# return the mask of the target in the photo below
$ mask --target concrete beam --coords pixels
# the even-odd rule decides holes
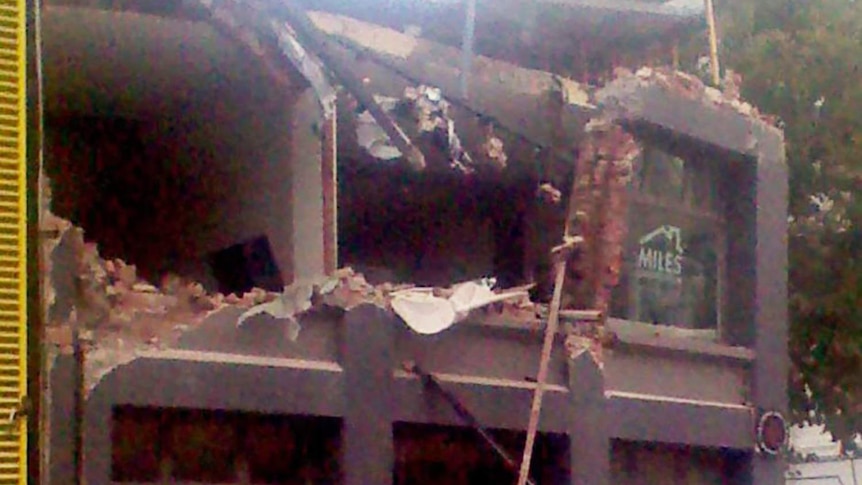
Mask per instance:
[[[653,396],[644,396],[609,393],[607,397],[607,414],[608,432],[612,438],[634,441],[653,442],[694,446],[751,450],[754,444],[753,433],[753,411],[746,406],[664,399]]]
[[[705,93],[700,99],[689,96],[685,86],[680,86],[676,92],[653,81],[642,82],[636,78],[623,78],[610,83],[596,92],[596,98],[600,109],[608,115],[623,123],[644,124],[729,152],[752,158],[758,157],[764,144],[772,146],[779,145],[783,147],[783,138],[780,130],[767,124],[754,115],[746,115],[737,111],[729,105],[716,105]],[[681,82],[674,80],[667,82]]]

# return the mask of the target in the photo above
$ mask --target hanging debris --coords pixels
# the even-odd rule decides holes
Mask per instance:
[[[482,146],[481,155],[486,159],[485,162],[489,165],[499,170],[503,170],[507,167],[508,159],[505,149],[503,140],[496,136],[493,123],[487,123],[485,127],[484,140]]]
[[[528,299],[526,287],[499,292],[492,290],[493,280],[461,283],[450,288],[416,288],[412,285],[386,283],[371,285],[364,276],[347,267],[331,275],[291,284],[280,294],[255,288],[240,296],[208,293],[201,284],[173,274],[165,275],[157,286],[138,277],[136,267],[119,259],[102,259],[96,245],[86,241],[84,231],[70,222],[47,212],[42,217],[45,283],[50,303],[46,311],[53,317],[46,328],[46,343],[62,353],[71,354],[75,331],[86,346],[85,385],[89,393],[105,375],[118,367],[133,361],[144,353],[175,347],[183,335],[199,327],[214,314],[231,307],[245,310],[237,320],[237,327],[240,332],[254,320],[269,319],[285,326],[286,337],[293,342],[301,338],[300,317],[311,310],[325,306],[348,310],[367,303],[394,310],[409,327],[420,333],[430,333],[426,327],[428,313],[415,305],[438,307],[441,302],[452,310],[453,319],[440,321],[445,328],[472,315],[478,318],[495,313],[505,320],[536,321],[540,312]],[[418,295],[426,299],[420,303]]]
[[[364,109],[356,115],[356,129],[357,143],[367,151],[372,156],[381,160],[394,160],[402,158],[403,154],[393,143],[368,110]],[[399,100],[394,98],[375,95],[374,97],[377,103],[387,112],[392,113],[398,104]]]
[[[508,159],[502,139],[495,135],[492,124],[483,125],[484,135],[475,145],[479,152],[476,157],[470,155],[456,129],[456,124],[450,113],[451,105],[444,99],[441,89],[423,85],[415,87],[407,87],[401,98],[397,98],[375,95],[374,99],[381,108],[394,118],[409,136],[417,142],[435,148],[428,153],[441,152],[445,154],[447,168],[463,174],[472,174],[484,167],[499,170],[505,169]],[[394,160],[403,158],[403,154],[392,143],[384,131],[364,107],[356,116],[356,130],[357,142],[373,157],[382,160]]]
[[[403,99],[408,103],[410,112],[415,119],[419,134],[430,134],[434,143],[448,153],[450,168],[465,173],[472,173],[473,160],[464,150],[460,139],[456,133],[454,121],[448,116],[449,104],[443,97],[440,89],[421,85],[416,88],[409,87],[405,90]]]

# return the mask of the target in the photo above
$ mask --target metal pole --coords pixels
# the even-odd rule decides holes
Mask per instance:
[[[469,94],[469,86],[470,76],[472,69],[472,63],[474,47],[476,12],[476,0],[465,0],[465,22],[463,34],[462,49],[462,65],[460,81],[461,94],[464,99],[467,99]]]
[[[27,365],[27,401],[29,408],[26,418],[26,431],[27,447],[26,452],[28,483],[41,483],[47,474],[49,456],[47,427],[50,392],[48,385],[44,336],[47,314],[43,299],[44,289],[44,279],[38,277],[43,255],[40,219],[42,206],[42,189],[44,185],[43,159],[44,153],[44,89],[42,24],[41,20],[43,0],[26,1],[26,78],[27,167],[26,184],[27,194],[27,273],[33,276],[27,280],[27,332],[26,343]]]
[[[714,9],[713,0],[704,0],[705,4],[705,13],[707,21],[709,41],[710,57],[710,65],[713,83],[716,87],[720,85],[720,68],[718,54],[718,48],[715,13]]]
[[[493,437],[488,429],[484,427],[472,413],[450,392],[443,388],[440,382],[432,375],[422,369],[414,362],[408,362],[404,364],[405,371],[417,374],[424,384],[434,390],[443,397],[461,419],[479,433],[479,434],[485,441],[502,459],[505,465],[511,470],[515,472],[519,471],[518,465],[505,449]],[[528,478],[526,483],[529,485],[535,484]]]
[[[72,329],[73,349],[75,364],[75,375],[73,415],[72,419],[73,437],[73,459],[75,472],[74,481],[74,485],[82,485],[84,481],[83,430],[83,425],[86,394],[85,385],[85,353],[83,343],[80,334],[80,330],[75,323],[76,327]]]

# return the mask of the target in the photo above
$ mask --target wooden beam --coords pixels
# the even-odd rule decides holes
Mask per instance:
[[[338,269],[338,210],[337,187],[337,103],[332,103],[332,112],[325,116],[323,120],[321,169],[323,205],[323,265],[325,274],[331,274]]]

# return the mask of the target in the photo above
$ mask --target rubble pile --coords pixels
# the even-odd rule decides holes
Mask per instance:
[[[426,295],[441,301],[456,301],[460,321],[468,314],[481,321],[520,322],[538,325],[541,309],[530,301],[525,287],[501,293],[491,291],[491,282],[467,282],[448,288],[417,288],[413,285],[386,283],[371,285],[362,274],[347,268],[339,269],[331,275],[307,281],[297,281],[278,293],[256,288],[240,296],[207,292],[201,284],[173,274],[165,275],[157,286],[139,277],[135,266],[118,259],[105,259],[100,256],[96,244],[85,241],[84,231],[66,220],[49,213],[43,213],[43,271],[48,320],[45,342],[61,353],[72,354],[75,330],[86,352],[86,385],[89,390],[106,374],[118,366],[132,361],[143,352],[172,348],[183,334],[199,326],[210,316],[226,308],[246,309],[237,322],[238,328],[255,316],[265,314],[288,321],[288,338],[297,341],[301,328],[297,318],[312,309],[324,306],[347,310],[368,303],[392,310],[394,301],[408,301],[408,295]],[[413,319],[406,324],[417,328]]]
[[[43,289],[46,305],[45,343],[57,353],[72,354],[76,334],[85,352],[85,387],[90,391],[100,379],[114,368],[134,360],[140,352],[171,346],[186,331],[200,324],[211,314],[228,305],[253,305],[273,297],[262,291],[250,292],[239,299],[206,293],[201,285],[173,275],[165,276],[158,287],[140,278],[135,266],[116,259],[107,260],[100,257],[96,244],[85,241],[84,230],[44,210],[41,216],[43,256],[42,261]]]
[[[696,76],[666,67],[658,68],[642,67],[635,72],[622,68],[617,68],[614,73],[615,80],[610,83],[632,87],[639,87],[656,86],[687,98],[734,111],[746,117],[759,120],[771,126],[777,126],[778,121],[777,117],[762,113],[754,106],[741,99],[740,94],[741,79],[737,73],[728,70],[723,81],[723,90],[709,86]]]
[[[62,247],[59,239],[71,240],[76,263],[74,278],[77,282],[71,310],[65,319],[55,319],[49,323],[48,342],[70,351],[71,327],[79,328],[87,340],[101,345],[110,340],[124,338],[156,348],[170,345],[178,334],[199,324],[213,313],[228,306],[248,309],[238,320],[238,326],[258,314],[266,313],[277,318],[293,319],[313,308],[327,306],[349,310],[359,305],[368,303],[391,309],[393,301],[418,293],[440,299],[461,297],[459,303],[470,311],[477,309],[477,300],[484,314],[518,315],[520,320],[537,317],[539,310],[528,298],[526,289],[517,289],[499,294],[490,290],[490,286],[472,282],[463,283],[449,288],[417,288],[413,285],[386,283],[372,286],[363,275],[348,268],[339,269],[331,275],[311,280],[294,282],[279,293],[255,288],[241,296],[209,293],[200,284],[173,274],[165,275],[158,287],[138,277],[135,266],[118,259],[102,260],[95,244],[84,242],[83,231],[64,220],[52,216],[52,222],[66,227],[63,234],[51,241],[54,248]],[[52,296],[52,307],[56,306],[56,298]],[[479,296],[478,288],[486,291]],[[484,298],[491,300],[486,305]]]
[[[102,259],[95,244],[85,242],[83,230],[51,214],[42,224],[61,229],[45,240],[48,251],[45,258],[49,280],[45,286],[48,303],[47,340],[68,352],[73,327],[82,331],[82,336],[89,341],[103,341],[111,337],[133,339],[156,346],[163,340],[169,340],[175,325],[189,325],[199,321],[228,302],[222,295],[208,295],[201,285],[187,281],[173,275],[165,276],[159,289],[138,277],[136,267],[117,259],[109,260]],[[249,294],[246,299],[250,305],[261,295]],[[63,266],[52,264],[57,260],[65,261]],[[69,294],[60,294],[58,285]]]

